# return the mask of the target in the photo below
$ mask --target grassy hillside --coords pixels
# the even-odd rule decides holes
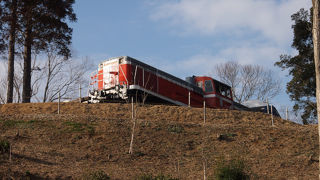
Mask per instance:
[[[150,105],[137,107],[137,121],[132,155],[128,154],[133,121],[131,119],[131,106],[127,104],[94,104],[62,103],[61,112],[58,116],[56,103],[32,103],[30,104],[9,104],[0,106],[0,138],[9,141],[12,146],[12,156],[10,162],[8,153],[0,155],[0,178],[24,177],[53,179],[57,178],[72,179],[84,178],[88,174],[100,171],[105,173],[112,179],[134,179],[142,174],[167,175],[181,179],[203,179],[203,161],[207,161],[207,174],[209,178],[214,178],[214,170],[222,160],[241,159],[244,163],[248,174],[254,179],[316,179],[318,162],[318,144],[317,125],[300,125],[277,118],[274,121],[275,126],[271,127],[271,119],[269,115],[258,113],[207,109],[207,122],[203,125],[203,114],[202,109],[173,106]]]

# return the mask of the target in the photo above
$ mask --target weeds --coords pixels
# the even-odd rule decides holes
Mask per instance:
[[[221,141],[233,141],[233,138],[237,136],[237,134],[231,133],[227,133],[225,134],[221,134],[218,136],[218,140]]]
[[[93,126],[87,126],[87,131],[89,135],[89,136],[93,136],[95,134],[95,130]]]
[[[25,121],[21,120],[7,120],[3,122],[3,127],[9,128],[18,127],[29,128],[33,127],[33,125],[39,121],[35,120]]]
[[[67,121],[69,122],[65,122],[64,125],[66,125],[66,130],[69,132],[77,132],[79,133],[86,132],[90,135],[88,136],[93,136],[95,132],[95,128],[91,125],[90,125],[83,123],[75,122]]]
[[[172,133],[181,133],[185,130],[184,129],[181,125],[175,124],[171,125],[168,126],[168,131]]]
[[[109,180],[110,178],[104,171],[100,170],[98,171],[94,171],[87,174],[82,177],[83,180]]]
[[[268,139],[272,142],[276,142],[276,138],[269,137],[271,138]]]
[[[178,180],[180,179],[174,178],[170,177],[172,176],[168,176],[160,175],[154,176],[147,174],[143,174],[145,175],[142,175],[136,178],[136,180]]]
[[[146,154],[140,151],[134,153],[136,157],[141,157],[146,155]]]
[[[146,121],[144,122],[142,122],[141,125],[142,128],[147,128],[151,126],[150,123],[151,122]]]
[[[244,161],[240,160],[235,160],[227,161],[223,159],[218,163],[217,169],[216,167],[215,172],[215,176],[217,180],[248,180],[249,178],[245,171],[245,166]]]
[[[0,140],[0,154],[3,154],[11,152],[10,151],[10,145],[9,141],[2,139],[4,140]]]

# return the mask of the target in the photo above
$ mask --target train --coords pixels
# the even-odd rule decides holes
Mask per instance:
[[[204,102],[208,108],[229,109],[247,110],[248,108],[240,104],[233,101],[231,87],[217,80],[207,76],[194,76],[188,77],[184,80],[142,62],[129,56],[122,56],[108,59],[99,64],[98,70],[92,73],[90,79],[89,102],[96,103],[117,100],[129,100],[133,98],[142,102],[146,102],[165,103],[183,106],[198,107],[203,107]]]
[[[89,98],[88,102],[93,103],[110,102],[129,101],[132,99],[143,103],[148,102],[148,103],[169,104],[184,106],[195,107],[199,108],[205,106],[209,108],[254,111],[264,111],[263,107],[248,107],[234,101],[231,87],[226,84],[207,76],[191,76],[183,80],[131,57],[127,56],[121,56],[108,59],[99,64],[98,69],[91,74],[90,79]]]

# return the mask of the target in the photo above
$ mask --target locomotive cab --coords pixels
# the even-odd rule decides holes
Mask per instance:
[[[208,107],[217,108],[232,109],[232,104],[233,104],[231,87],[223,83],[206,76],[201,76],[203,77],[195,77],[195,80],[198,87],[202,88],[202,89],[204,93],[204,98],[206,103]]]

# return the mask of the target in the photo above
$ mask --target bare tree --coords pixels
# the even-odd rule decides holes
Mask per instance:
[[[0,104],[5,104],[6,102],[5,92],[7,88],[7,84],[6,84],[7,82],[5,78],[3,77],[1,77],[0,82]]]
[[[31,98],[34,97],[37,99],[36,96],[39,92],[41,85],[42,76],[41,69],[41,62],[42,61],[38,60],[36,53],[32,54],[33,58],[31,65]],[[14,73],[14,81],[13,85],[14,89],[14,102],[18,103],[22,102],[22,98],[23,78],[23,74],[22,74],[24,66],[21,54],[18,54],[17,56],[18,58],[15,64],[16,68],[15,66],[16,71]]]
[[[90,67],[88,57],[84,58],[81,62],[70,59],[66,59],[63,57],[58,55],[54,48],[48,48],[45,55],[39,56],[35,53],[33,53],[31,68],[31,96],[33,102],[50,102],[54,101],[58,98],[58,94],[60,91],[61,98],[68,99],[77,97],[77,93],[80,83],[83,88],[86,82],[84,76]],[[13,85],[13,102],[19,103],[22,102],[23,74],[23,67],[24,67],[22,54],[17,53],[15,64],[14,80]],[[1,74],[0,85],[0,103],[5,103],[6,101],[5,93],[7,89],[7,81],[4,76],[7,76],[7,66],[8,62],[5,60],[2,66],[5,72],[6,73]]]
[[[272,98],[279,94],[281,88],[281,84],[279,80],[275,78],[271,70],[265,70],[262,66],[256,65],[241,65],[236,62],[229,61],[225,63],[219,64],[215,66],[215,73],[219,78],[222,82],[230,86],[231,86],[234,100],[240,103],[246,101],[250,99],[258,99],[263,101],[267,98]]]
[[[47,102],[49,98],[50,100],[51,98],[49,97],[51,92],[50,88],[55,84],[57,80],[56,79],[58,75],[62,70],[63,66],[65,60],[62,58],[58,58],[56,54],[51,52],[52,51],[47,51],[47,60],[45,64],[43,74],[47,75],[46,76],[44,92],[42,102]]]
[[[86,58],[81,62],[76,62],[71,59],[65,59],[64,57],[60,56],[55,52],[54,48],[49,48],[46,52],[46,61],[42,70],[42,76],[46,79],[42,82],[44,88],[42,97],[40,97],[42,102],[51,102],[57,100],[59,92],[62,99],[67,99],[72,98],[76,96],[76,91],[78,90],[79,84],[85,84],[84,78],[84,74],[88,71],[89,66],[88,63],[88,58]]]
[[[216,73],[219,77],[221,81],[229,85],[230,85],[234,92],[234,88],[239,86],[240,82],[241,82],[239,77],[240,69],[240,65],[237,63],[232,61],[228,61],[230,62],[223,64],[219,64],[215,66]]]

